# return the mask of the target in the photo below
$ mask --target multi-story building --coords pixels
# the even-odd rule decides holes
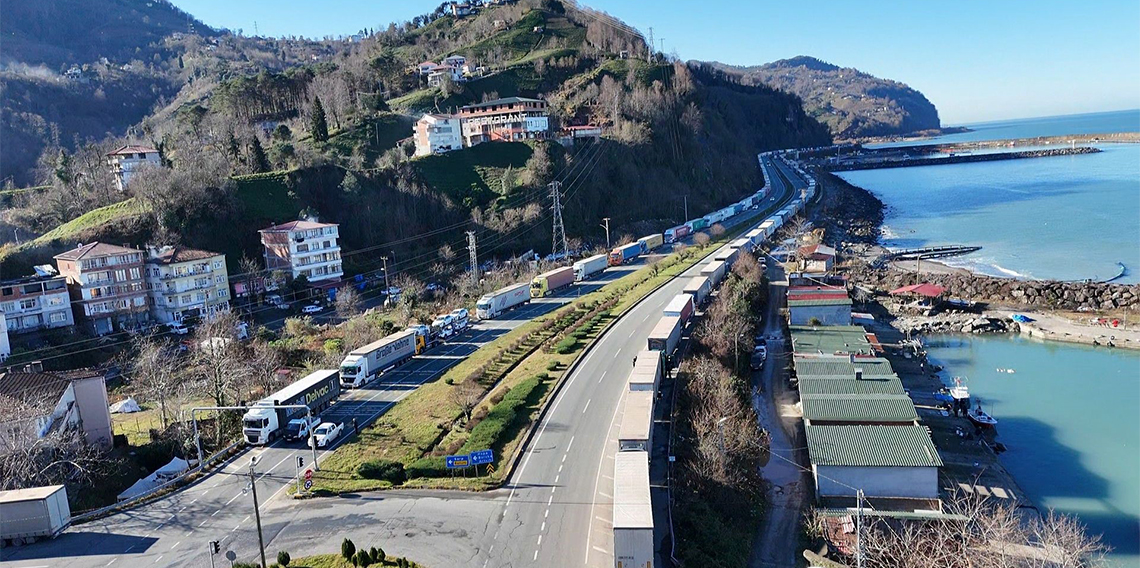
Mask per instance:
[[[143,277],[143,251],[136,249],[96,242],[86,244],[55,256],[59,273],[66,278],[74,311],[96,333],[101,335],[117,329],[130,329],[148,320],[147,298]]]
[[[161,161],[159,151],[151,147],[138,145],[127,145],[107,154],[109,164],[116,177],[119,190],[123,190],[128,184],[130,179],[139,168],[145,165],[161,166]]]
[[[157,321],[163,323],[181,322],[190,317],[211,317],[216,313],[228,311],[230,297],[227,271],[224,254],[173,246],[149,247],[144,269],[144,274],[151,315]]]
[[[23,370],[0,373],[0,395],[22,402],[24,407],[32,411],[15,417],[6,417],[0,428],[0,448],[11,451],[29,447],[46,437],[59,431],[81,430],[87,443],[105,450],[111,449],[113,437],[104,375],[96,371],[81,370],[58,373],[44,373],[40,367],[33,365]]]
[[[431,155],[463,148],[459,119],[453,116],[438,114],[426,114],[416,122],[414,128],[415,156]]]
[[[259,231],[264,249],[266,268],[271,271],[282,270],[292,278],[304,276],[311,282],[334,279],[338,279],[343,275],[340,246],[338,242],[339,234],[339,225],[307,220],[299,220],[276,225]]]
[[[545,139],[549,134],[550,126],[546,101],[519,97],[510,97],[462,107],[458,114],[461,124],[464,146],[469,147],[483,142],[498,141],[516,141],[528,139]]]
[[[14,334],[49,328],[65,327],[75,325],[66,279],[62,276],[37,268],[38,275],[0,282],[0,312],[4,313],[7,323],[6,329]]]
[[[429,86],[436,87],[442,85],[446,77],[450,78],[453,83],[465,82],[466,78],[459,67],[450,65],[441,65],[431,69],[428,74],[427,82]]]

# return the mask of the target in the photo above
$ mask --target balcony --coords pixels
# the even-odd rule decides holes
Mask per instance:
[[[178,273],[162,273],[159,278],[163,281],[189,277],[207,275],[212,274],[213,270],[207,265],[205,267],[186,272]]]

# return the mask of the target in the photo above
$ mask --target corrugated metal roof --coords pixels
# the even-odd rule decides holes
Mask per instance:
[[[648,440],[652,426],[653,405],[656,393],[649,390],[642,391],[630,391],[624,394],[624,410],[618,440]]]
[[[787,305],[791,308],[802,307],[823,306],[846,305],[853,305],[849,297],[836,298],[795,299],[789,300]]]
[[[797,375],[804,376],[836,376],[853,378],[857,368],[862,369],[864,376],[875,376],[894,375],[893,370],[887,360],[878,358],[857,358],[854,363],[847,357],[804,357],[796,356],[794,360]]]
[[[870,422],[897,422],[901,423],[912,422],[918,419],[912,400],[907,396],[901,395],[838,394],[840,395],[806,395],[802,397],[803,414],[805,419],[815,421]]]
[[[628,451],[615,453],[615,466],[613,502],[613,528],[653,528],[652,508],[649,484],[649,465],[647,452]]]
[[[830,378],[799,377],[799,389],[801,396],[850,394],[855,395],[897,395],[906,394],[900,381],[896,377],[888,380],[842,380]]]
[[[943,463],[929,435],[922,426],[892,426],[842,425],[838,426],[809,426],[805,427],[810,459],[813,464],[825,466],[878,467],[941,467]]]

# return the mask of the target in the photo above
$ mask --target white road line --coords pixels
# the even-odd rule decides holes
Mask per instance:
[[[540,531],[541,532],[543,532],[544,534],[546,523],[544,520],[541,526]],[[540,536],[541,538],[541,535]]]
[[[593,514],[596,503],[596,498],[601,477],[598,475],[595,480],[595,487],[591,499],[591,514]],[[590,544],[592,537],[592,531],[593,523],[589,523],[585,554],[588,558]],[[606,442],[608,446],[609,435],[613,428],[617,415],[617,409],[615,411],[606,434]],[[600,457],[597,470],[600,474],[602,468],[603,460],[607,453],[603,446],[602,456]],[[622,408],[622,402],[625,396],[626,389],[622,389],[622,393],[617,402],[616,408]]]
[[[205,525],[208,520],[204,520],[197,526],[200,527],[201,527]]]
[[[109,562],[105,565],[108,566],[109,566],[114,563],[117,559],[117,558],[118,557],[114,558]]]
[[[232,532],[236,531],[241,526],[240,523],[234,527],[231,531]]]
[[[587,402],[582,411],[583,414],[585,414],[589,406],[592,399],[588,399]]]
[[[534,553],[533,560],[531,561],[537,561],[538,552],[537,548]]]
[[[553,496],[553,494],[549,497],[548,502],[548,507],[552,504]]]
[[[161,554],[157,559],[156,557],[155,564],[157,564],[163,557]]]
[[[211,517],[216,516],[222,510],[218,509],[220,510],[216,510],[213,514],[212,512]]]
[[[570,450],[570,448],[571,448],[575,438],[573,435],[570,441],[567,446],[566,450],[567,454]]]
[[[598,546],[593,546],[592,548],[596,551],[601,553],[604,554],[610,554],[608,550],[605,549]]]
[[[177,541],[171,548],[171,550],[172,550],[178,546],[180,545],[181,541]]]
[[[228,506],[229,505],[235,500],[241,496],[240,492],[239,494],[234,495],[231,499],[226,502],[224,506]]]

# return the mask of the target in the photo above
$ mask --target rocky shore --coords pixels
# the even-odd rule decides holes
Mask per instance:
[[[1081,146],[1069,148],[1058,148],[977,154],[968,154],[943,157],[921,157],[898,159],[870,160],[843,164],[829,169],[833,171],[848,171],[910,167],[980,162],[1076,155],[1098,153],[1103,151],[1094,147]]]
[[[974,334],[1015,332],[1019,330],[1019,325],[1011,319],[990,314],[982,314],[945,313],[934,316],[910,316],[904,315],[898,317],[890,324],[904,333],[917,334],[950,333],[970,333]]]

